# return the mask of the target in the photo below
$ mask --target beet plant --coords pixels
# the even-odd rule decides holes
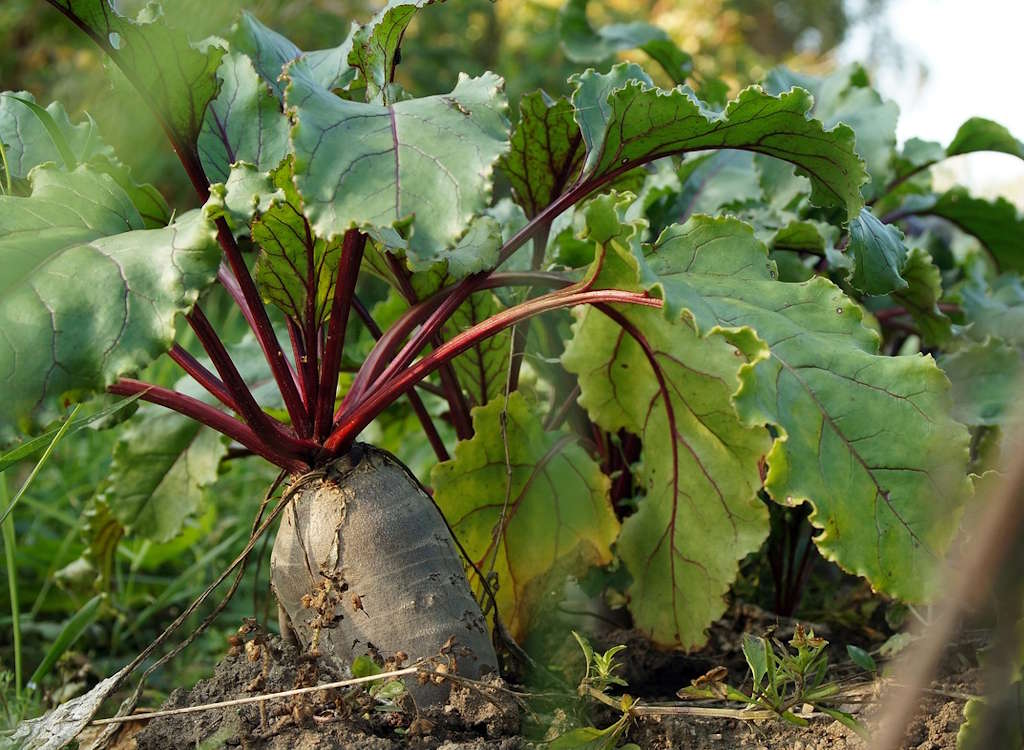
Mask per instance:
[[[640,24],[594,30],[578,0],[563,10],[563,40],[570,59],[596,64],[635,47],[657,64],[649,72],[634,62],[603,64],[570,78],[564,96],[528,92],[511,111],[497,74],[461,76],[448,93],[407,92],[396,81],[403,32],[428,0],[394,0],[334,48],[307,52],[245,14],[226,38],[189,39],[186,20],[151,3],[135,20],[120,15],[104,0],[48,0],[97,44],[150,104],[202,205],[173,213],[154,187],[138,184],[89,120],[74,123],[58,103],[43,109],[25,92],[0,98],[6,193],[0,200],[0,368],[4,438],[40,428],[64,405],[102,393],[134,397],[188,418],[188,422],[145,405],[124,429],[102,502],[129,532],[164,539],[176,534],[228,450],[269,461],[298,483],[274,544],[271,581],[285,625],[300,642],[345,666],[371,642],[383,653],[429,657],[454,637],[467,676],[498,668],[490,627],[478,603],[490,592],[508,634],[525,639],[567,577],[612,565],[632,623],[660,646],[701,646],[744,557],[760,548],[769,531],[769,505],[810,505],[817,550],[885,595],[920,603],[935,593],[932,571],[952,539],[984,441],[1006,415],[1006,388],[1018,368],[1024,232],[1013,206],[932,189],[928,168],[946,157],[987,149],[1024,157],[1024,146],[994,122],[970,119],[948,147],[914,140],[896,149],[894,105],[881,99],[858,66],[815,80],[779,69],[725,103],[722,83],[695,75],[690,58],[656,29]],[[224,298],[237,308],[249,333],[231,346],[205,311]],[[428,493],[399,457],[425,443],[437,454]],[[140,378],[148,363],[166,356],[181,370],[181,385],[170,389]],[[369,429],[400,431],[389,451],[358,441]]]

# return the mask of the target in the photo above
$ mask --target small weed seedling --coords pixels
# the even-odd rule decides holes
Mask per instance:
[[[841,685],[829,679],[829,663],[826,648],[829,642],[798,624],[795,634],[786,646],[775,638],[745,634],[742,648],[749,668],[752,684],[749,695],[725,682],[727,671],[721,666],[694,681],[692,685],[677,691],[680,698],[712,699],[739,702],[752,708],[768,710],[790,723],[805,727],[809,721],[793,711],[806,705],[829,716],[866,737],[866,730],[853,716],[833,706],[841,695]]]

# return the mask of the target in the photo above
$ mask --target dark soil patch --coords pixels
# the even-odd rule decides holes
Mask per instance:
[[[369,695],[364,686],[338,690],[326,690],[250,704],[154,719],[135,738],[138,750],[246,748],[265,750],[333,750],[337,748],[363,748],[370,750],[405,748],[456,750],[516,750],[533,747],[515,736],[521,720],[517,703],[500,690],[504,683],[493,676],[486,687],[454,687],[445,706],[441,710],[418,711],[407,694],[390,711]],[[260,635],[235,649],[219,663],[212,677],[199,682],[191,691],[176,690],[162,708],[166,709],[199,705],[253,695],[278,692],[346,679],[318,660],[304,655],[275,636]]]
[[[267,701],[151,720],[134,738],[138,750],[249,748],[256,750],[334,750],[338,748],[452,750],[542,750],[548,743],[529,737],[550,739],[571,726],[562,712],[548,708],[549,715],[525,715],[500,679],[493,676],[486,687],[455,686],[443,708],[419,712],[406,694],[393,706],[384,706],[361,687],[318,692]],[[870,747],[851,730],[825,716],[809,715],[810,727],[800,728],[778,721],[753,722],[685,717],[646,717],[637,721],[619,741],[636,743],[643,750],[866,750]],[[258,633],[247,643],[236,646],[218,665],[213,676],[189,690],[174,691],[163,708],[184,707],[315,685],[345,678],[323,663],[303,655],[276,637]],[[645,702],[674,699],[673,691],[712,666],[727,665],[733,685],[741,683],[744,675],[736,612],[713,627],[709,648],[694,657],[656,650],[633,631],[613,631],[601,640],[628,645],[623,661],[632,694],[646,695]],[[980,671],[973,660],[974,647],[951,651],[943,666],[942,677],[924,699],[904,747],[915,750],[953,748],[962,717],[963,694],[980,692]],[[879,684],[864,680],[844,707],[870,727],[878,711]],[[598,728],[609,725],[618,717],[600,707],[591,717]],[[839,676],[852,672],[837,648],[834,662]],[[766,624],[753,617],[751,628],[761,633]],[[778,633],[783,636],[790,623],[780,622]]]

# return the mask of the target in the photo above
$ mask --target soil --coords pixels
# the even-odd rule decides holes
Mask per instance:
[[[155,719],[117,745],[120,750],[165,750],[169,748],[281,750],[389,749],[456,750],[542,750],[566,723],[564,711],[547,707],[548,715],[525,714],[506,684],[495,675],[475,686],[455,686],[442,708],[418,712],[407,693],[392,704],[371,697],[363,688],[319,692],[251,704]],[[695,719],[691,717],[644,717],[631,726],[620,742],[633,742],[644,750],[782,750],[866,750],[869,746],[851,730],[825,716],[808,714],[809,727],[798,727],[779,721],[752,722],[729,719]],[[189,690],[174,691],[163,708],[183,707],[323,683],[345,678],[273,636],[257,631],[235,644],[210,677]],[[735,685],[745,672],[738,646],[747,617],[735,610],[712,629],[710,647],[696,656],[657,651],[631,631],[613,631],[603,636],[606,643],[626,643],[625,676],[634,695],[647,693],[644,701],[675,700],[673,692],[712,665],[726,666]],[[907,736],[905,748],[919,750],[955,748],[965,695],[979,693],[980,677],[972,646],[950,651],[943,665],[941,678],[932,685]],[[841,707],[854,714],[870,728],[877,712],[880,683],[862,679],[850,704]],[[837,649],[833,659],[838,677],[853,672],[847,657]],[[617,718],[609,711],[597,710],[592,716],[595,726],[608,726]],[[777,632],[782,638],[791,623],[781,622]]]

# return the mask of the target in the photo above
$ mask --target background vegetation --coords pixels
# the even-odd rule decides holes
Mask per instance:
[[[199,500],[199,510],[183,535],[163,543],[125,536],[125,520],[112,517],[103,500],[116,434],[89,428],[61,439],[7,524],[4,566],[12,585],[0,585],[0,702],[0,726],[65,700],[117,669],[151,640],[233,557],[275,472],[262,462],[229,460]],[[5,0],[0,9],[0,90],[30,90],[42,103],[60,99],[75,119],[87,110],[142,180],[152,181],[180,210],[189,207],[192,193],[153,118],[114,70],[105,71],[99,51],[42,0]],[[610,0],[592,4],[595,22],[644,18],[662,26],[692,55],[701,73],[721,77],[734,90],[760,77],[779,61],[803,70],[828,68],[830,53],[854,23],[841,0]],[[496,70],[511,81],[510,102],[536,87],[561,94],[566,77],[579,67],[564,58],[557,41],[558,0],[503,1],[448,0],[445,9],[429,8],[417,18],[403,47],[402,85],[418,94],[447,90],[460,71]],[[178,659],[152,679],[145,704],[155,705],[171,688],[190,684],[205,674],[226,648],[226,639],[245,616],[268,620],[267,548],[226,613],[185,658]],[[370,0],[254,0],[243,4],[267,25],[285,30],[305,50],[334,45],[346,35],[350,19],[366,19],[374,3]],[[401,411],[376,430],[375,440],[422,471],[431,459],[417,430]],[[40,680],[19,697],[11,683],[17,654],[29,675],[71,621],[82,625],[80,638]],[[242,3],[174,0],[195,23],[195,35],[225,34]],[[0,504],[24,482],[35,463],[29,462],[0,473]],[[154,364],[145,379],[169,387],[178,376],[171,362],[164,361]],[[770,569],[767,556],[750,562],[748,584],[736,590],[754,596],[754,583]],[[788,515],[780,516],[778,534],[790,535],[806,527]],[[825,607],[824,597],[837,595],[832,587],[821,584],[809,607]],[[224,313],[218,323],[222,330],[238,323]],[[126,13],[141,3],[121,2]],[[98,410],[104,404],[92,404],[80,414]],[[885,0],[871,0],[869,12]]]

